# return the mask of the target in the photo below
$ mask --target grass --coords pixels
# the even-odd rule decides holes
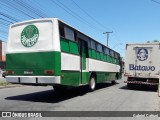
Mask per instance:
[[[5,82],[0,82],[0,86],[4,86],[11,85],[11,83]]]

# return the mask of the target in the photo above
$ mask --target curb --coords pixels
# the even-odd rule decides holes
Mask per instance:
[[[24,85],[18,85],[20,84],[16,85],[12,85],[0,86],[0,89],[8,88],[17,87],[22,87]]]

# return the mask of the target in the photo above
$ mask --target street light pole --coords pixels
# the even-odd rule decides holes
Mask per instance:
[[[108,46],[109,34],[112,33],[113,33],[113,31],[111,32],[103,32],[103,34],[107,34],[107,46]]]

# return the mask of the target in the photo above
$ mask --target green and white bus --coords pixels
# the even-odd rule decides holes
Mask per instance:
[[[75,86],[88,85],[91,92],[95,89],[97,83],[100,83],[106,81],[112,81],[112,82],[121,78],[121,59],[120,54],[102,44],[81,32],[62,21],[56,18],[48,18],[46,19],[38,19],[21,22],[11,25],[9,31],[9,35],[7,47],[6,62],[6,78],[7,82],[18,84],[35,85],[40,85],[38,86],[47,85],[52,85],[56,91],[67,86]]]

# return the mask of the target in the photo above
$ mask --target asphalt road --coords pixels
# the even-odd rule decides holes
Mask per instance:
[[[116,85],[111,85],[113,84],[107,83],[101,84],[96,87],[98,87],[96,91],[88,93],[85,87],[83,87],[75,88],[71,89],[66,92],[60,93],[54,91],[51,86],[44,87],[28,86],[16,87],[10,88],[0,89],[0,111],[160,111],[160,99],[157,94],[157,93],[154,89],[150,88],[140,88],[138,87],[134,89],[128,89],[126,85],[123,81],[125,80],[123,78],[123,80],[119,80]]]

